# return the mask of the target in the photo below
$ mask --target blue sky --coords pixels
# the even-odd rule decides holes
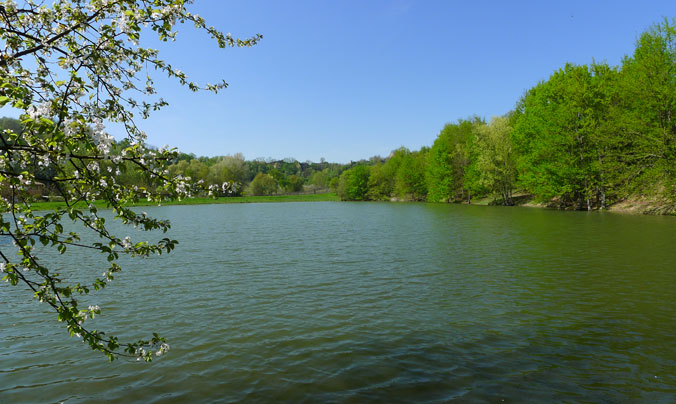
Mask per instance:
[[[676,1],[417,1],[395,0],[346,1],[243,1],[197,0],[191,8],[223,31],[244,37],[260,32],[265,38],[254,48],[221,50],[205,35],[189,27],[180,28],[178,41],[160,49],[163,56],[198,82],[212,82],[225,78],[231,86],[217,95],[193,94],[177,85],[160,79],[159,91],[171,105],[142,124],[152,144],[174,146],[185,152],[213,156],[242,152],[247,159],[266,157],[318,161],[322,156],[329,161],[346,162],[383,154],[403,145],[414,150],[431,144],[445,123],[475,114],[488,118],[508,112],[524,92],[567,62],[583,64],[596,60],[618,65],[624,55],[632,53],[636,37],[653,23],[676,16]]]

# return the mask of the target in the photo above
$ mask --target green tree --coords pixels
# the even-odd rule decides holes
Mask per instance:
[[[340,177],[337,189],[337,194],[342,200],[359,201],[368,200],[368,186],[370,171],[368,166],[356,166],[343,172]]]
[[[192,159],[189,163],[185,171],[185,175],[194,181],[201,181],[199,180],[205,181],[209,173],[209,168],[206,164],[201,161],[197,159]]]
[[[651,184],[663,189],[669,198],[676,201],[676,19],[669,20],[665,18],[661,23],[654,25],[640,36],[637,42],[633,57],[625,58],[622,65],[621,91],[627,118],[622,121],[627,125],[623,129],[624,135],[631,137],[631,153],[625,157],[631,172],[629,178],[642,180],[634,183]]]
[[[288,179],[286,174],[282,171],[277,168],[276,168],[279,164],[280,163],[275,163],[275,168],[270,169],[268,172],[269,175],[274,178],[274,179],[279,186],[280,187],[285,189],[287,187],[288,183]]]
[[[106,287],[120,271],[119,258],[126,255],[142,257],[171,251],[178,242],[167,237],[156,243],[132,239],[111,232],[93,201],[102,200],[122,223],[145,230],[167,230],[170,223],[135,212],[129,205],[142,199],[160,202],[167,198],[189,197],[201,189],[179,177],[170,179],[166,173],[168,162],[178,157],[175,150],[149,148],[145,144],[145,134],[136,124],[135,117],[146,118],[151,112],[167,105],[166,101],[155,96],[154,82],[150,72],[156,70],[194,91],[205,90],[215,92],[225,87],[225,82],[203,87],[188,80],[187,75],[160,58],[158,50],[138,46],[141,37],[153,32],[164,42],[176,38],[175,24],[185,22],[207,32],[221,47],[255,45],[260,36],[241,41],[206,25],[204,19],[189,12],[184,0],[120,0],[112,1],[58,0],[52,3],[28,1],[19,6],[12,1],[3,1],[0,10],[0,107],[8,105],[21,111],[22,132],[9,127],[0,148],[0,183],[10,191],[12,197],[0,200],[0,237],[12,240],[17,249],[0,246],[0,273],[10,285],[23,285],[35,299],[53,308],[69,333],[78,337],[90,347],[105,354],[110,359],[123,355],[148,360],[165,352],[168,347],[159,335],[133,342],[121,342],[116,336],[88,328],[87,320],[103,311],[97,306],[83,307],[77,303],[82,295]],[[110,263],[102,275],[79,284],[49,269],[51,260],[41,259],[34,247],[37,242],[62,254],[81,248],[102,253]],[[30,163],[37,160],[54,170],[50,183],[64,199],[66,206],[49,211],[33,211],[30,190],[38,182]],[[117,182],[116,172],[131,167],[153,182],[146,189]],[[95,231],[101,238],[90,244],[83,243],[78,232],[64,232],[63,219],[78,222],[87,231]],[[116,122],[126,129],[128,140],[118,149],[114,148],[113,139],[104,129],[107,122]]]
[[[252,194],[257,196],[266,195],[271,195],[277,192],[278,184],[276,180],[270,174],[258,173],[250,185],[250,189]]]
[[[228,183],[233,184],[235,191],[229,195],[239,195],[242,185],[247,179],[248,171],[244,157],[241,153],[238,153],[233,156],[225,156],[217,158],[216,162],[210,167],[208,167],[207,182],[210,184],[219,184]]]
[[[595,70],[586,66],[568,65],[557,71],[546,82],[542,82],[528,92],[522,100],[514,116],[513,142],[518,154],[519,175],[521,184],[541,200],[558,199],[563,205],[575,205],[579,208],[591,209],[593,197],[603,189],[603,183],[598,156],[604,153],[606,139],[600,136],[600,124],[605,118],[607,110],[600,81],[594,80]]]
[[[287,182],[285,188],[287,192],[295,193],[303,191],[304,179],[294,174],[288,177]]]
[[[427,155],[426,176],[428,191],[427,199],[432,202],[451,202],[459,198],[465,199],[464,179],[466,170],[469,165],[467,146],[474,134],[475,125],[483,122],[480,118],[474,117],[469,119],[462,119],[455,123],[446,124],[441,131]]]
[[[502,199],[502,205],[513,205],[512,192],[515,185],[517,172],[515,156],[512,149],[511,130],[508,117],[493,117],[489,124],[481,124],[477,126],[476,133],[470,145],[470,168],[465,180],[465,185],[476,193],[480,193],[485,190],[494,195],[499,195]]]
[[[419,151],[407,153],[401,156],[401,161],[395,175],[394,192],[400,199],[419,201],[425,200],[427,193],[427,186],[425,178],[426,172],[426,160],[429,149],[423,148]]]
[[[312,176],[310,183],[318,188],[328,188],[330,179],[329,169],[328,168],[321,171],[315,172]]]
[[[340,181],[339,182],[339,177],[333,177],[329,182],[329,187],[332,192],[337,193]]]
[[[396,173],[394,164],[385,164],[379,164],[375,165],[370,168],[370,174],[368,184],[368,199],[373,200],[389,200],[394,192],[395,175]]]

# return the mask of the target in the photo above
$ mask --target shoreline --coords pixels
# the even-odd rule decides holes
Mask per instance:
[[[175,200],[158,203],[145,201],[127,205],[130,207],[155,206],[188,205],[221,204],[250,203],[300,202],[314,202],[341,201],[335,193],[322,193],[320,194],[277,195],[267,196],[255,196],[223,197],[213,198],[205,197],[184,199],[179,201]],[[65,203],[61,201],[52,201],[48,202],[34,202],[31,206],[34,211],[43,210],[51,210],[55,208],[66,207]],[[102,201],[96,200],[94,205],[99,208],[108,208],[106,204]]]
[[[611,205],[604,209],[593,209],[589,212],[606,212],[631,215],[670,216],[676,216],[676,205],[665,200],[650,199],[643,196],[630,196]],[[585,209],[578,209],[557,207],[551,204],[536,202],[528,195],[520,194],[515,196],[515,203],[513,206],[533,208],[549,209],[567,211],[588,211]],[[502,206],[493,204],[494,200],[491,198],[481,198],[471,203],[472,205],[493,206]]]
[[[221,204],[254,203],[316,202],[342,202],[336,193],[321,193],[319,194],[279,195],[263,196],[247,196],[210,198],[206,197],[169,201],[158,204],[153,202],[140,202],[128,206],[132,207],[155,206],[190,205]],[[632,197],[615,203],[604,210],[594,209],[595,213],[602,211],[613,213],[632,215],[676,216],[676,206],[667,203],[638,197]],[[542,203],[536,203],[531,199],[520,195],[514,207],[520,207],[572,211],[580,211],[573,209],[564,209]],[[65,207],[65,203],[60,201],[36,202],[32,204],[33,211],[50,210],[61,207]],[[467,202],[455,202],[447,204],[455,204],[481,206],[502,206],[493,203],[493,197],[477,199],[468,204]],[[389,200],[376,202],[388,202],[393,203],[402,202],[429,203],[424,201]],[[96,200],[95,205],[99,208],[108,208],[104,202]]]

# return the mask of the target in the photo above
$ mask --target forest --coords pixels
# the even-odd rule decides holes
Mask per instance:
[[[527,91],[518,101],[513,111],[489,121],[479,117],[472,117],[445,125],[432,145],[416,151],[399,148],[384,163],[350,168],[341,174],[338,189],[341,198],[349,200],[383,200],[392,199],[440,202],[471,202],[473,198],[492,197],[498,204],[513,205],[515,193],[532,197],[535,201],[561,207],[590,210],[606,208],[614,203],[633,197],[649,198],[673,207],[676,197],[676,31],[674,21],[665,20],[639,35],[633,55],[624,57],[619,67],[597,62],[586,65],[567,64]]]
[[[524,198],[557,207],[586,210],[603,209],[628,198],[649,198],[673,209],[676,203],[676,20],[665,19],[640,34],[632,54],[624,57],[618,67],[595,61],[587,65],[566,64],[523,94],[512,111],[489,120],[476,116],[460,119],[444,126],[431,146],[412,151],[404,147],[396,149],[388,156],[342,164],[325,162],[299,162],[292,158],[247,160],[240,154],[215,157],[201,157],[181,153],[169,168],[170,173],[210,184],[233,183],[238,185],[228,195],[267,195],[335,191],[343,200],[364,201],[387,200],[470,203],[478,198],[490,198],[494,204],[512,205]],[[118,173],[118,182],[143,186],[153,186],[140,170],[130,167]],[[37,179],[43,179],[46,187],[38,193],[49,194],[50,168],[35,164]],[[21,122],[11,118],[1,118],[0,127],[21,131]],[[113,145],[122,148],[125,140]]]

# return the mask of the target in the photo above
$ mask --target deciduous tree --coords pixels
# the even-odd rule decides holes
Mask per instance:
[[[9,197],[0,199],[0,237],[13,241],[13,249],[0,244],[0,270],[4,279],[12,285],[23,285],[35,299],[52,307],[69,332],[112,359],[121,355],[147,360],[166,351],[168,346],[158,334],[146,339],[124,342],[112,335],[90,329],[86,320],[103,312],[98,306],[81,307],[79,300],[82,295],[106,287],[122,269],[117,260],[124,255],[140,257],[172,251],[178,241],[166,238],[154,243],[130,238],[110,231],[94,202],[101,199],[122,223],[142,229],[166,231],[171,224],[131,209],[129,205],[142,199],[160,202],[168,198],[190,197],[197,186],[181,176],[172,178],[166,170],[167,163],[177,157],[176,150],[165,148],[154,150],[145,145],[146,136],[137,123],[155,110],[165,107],[168,102],[157,96],[153,78],[155,74],[163,74],[194,91],[203,90],[217,92],[227,86],[225,82],[202,85],[190,81],[187,75],[172,64],[161,59],[157,50],[140,45],[142,38],[154,32],[161,41],[172,41],[177,37],[176,24],[188,23],[210,35],[220,47],[246,47],[256,44],[260,36],[239,40],[208,26],[204,19],[188,10],[189,0],[58,0],[53,3],[5,0],[0,3],[0,106],[10,106],[21,111],[22,132],[6,128],[0,146],[0,184],[9,191]],[[54,248],[62,254],[81,248],[104,254],[110,266],[78,277],[90,279],[87,283],[74,283],[51,268],[49,260],[40,260],[35,244]],[[65,200],[66,206],[45,212],[33,210],[30,189],[40,182],[49,182]],[[133,169],[147,177],[150,185],[144,187],[126,185],[116,178],[123,169]],[[99,235],[99,241],[88,243],[81,241],[81,232],[66,232],[62,223],[65,219],[78,222],[84,231]],[[126,131],[127,143],[117,150],[105,126],[113,121]],[[48,179],[32,168],[35,164],[52,169],[53,175]]]

